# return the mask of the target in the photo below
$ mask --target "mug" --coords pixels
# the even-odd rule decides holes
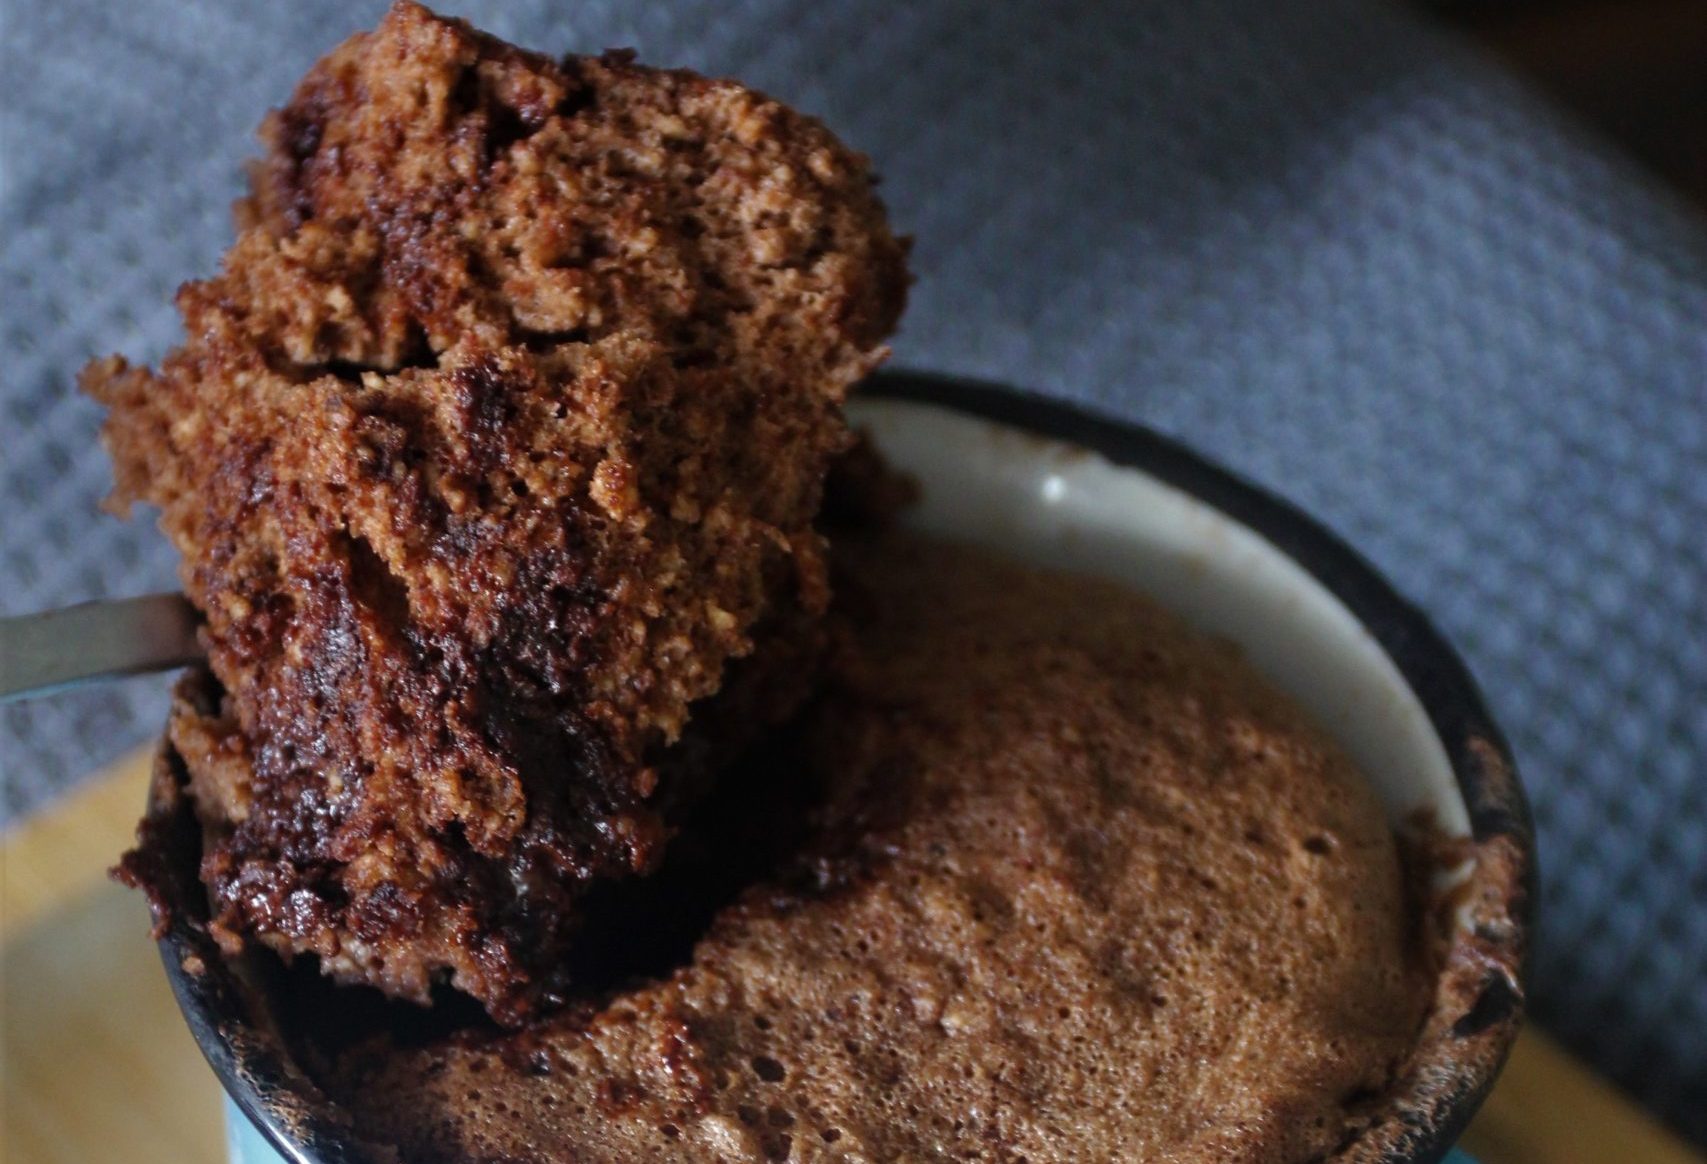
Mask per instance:
[[[902,520],[912,526],[1055,567],[1112,577],[1147,593],[1201,629],[1231,641],[1342,745],[1366,776],[1396,829],[1423,816],[1462,848],[1465,862],[1448,873],[1455,912],[1429,1024],[1371,1124],[1338,1158],[1392,1164],[1468,1160],[1451,1147],[1491,1086],[1517,1033],[1524,1004],[1534,879],[1533,828],[1510,755],[1464,665],[1426,619],[1350,548],[1300,511],[1153,432],[1013,390],[962,380],[896,372],[873,377],[847,409],[892,464],[920,481],[923,498]],[[296,1063],[275,1025],[263,973],[221,959],[191,909],[174,919],[159,944],[186,1021],[227,1091],[232,1164],[356,1164],[365,1157],[340,1137],[338,1116]],[[185,826],[181,899],[195,904],[195,829]],[[171,757],[163,754],[156,780],[170,778]]]

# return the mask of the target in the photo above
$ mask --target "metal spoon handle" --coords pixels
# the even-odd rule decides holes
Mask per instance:
[[[0,619],[0,702],[22,697],[40,695],[100,679],[174,668],[199,660],[204,654],[195,636],[200,616],[181,594],[158,594],[133,598],[85,603],[57,610]]]

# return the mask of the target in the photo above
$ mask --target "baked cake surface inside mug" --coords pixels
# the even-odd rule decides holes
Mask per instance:
[[[941,542],[896,536],[840,546],[838,637],[830,681],[790,750],[767,761],[822,782],[798,843],[771,874],[719,913],[684,968],[509,1034],[469,1031],[410,1047],[382,1038],[343,1052],[323,1083],[355,1115],[360,1133],[420,1161],[645,1160],[1128,1159],[1302,1161],[1331,1151],[1349,1136],[1418,1038],[1433,980],[1394,837],[1372,792],[1342,753],[1225,645],[1201,637],[1143,598],[1113,583],[1040,570]],[[747,805],[754,819],[787,819],[786,798]]]

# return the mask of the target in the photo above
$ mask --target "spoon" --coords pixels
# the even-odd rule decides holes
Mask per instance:
[[[196,637],[200,616],[181,594],[172,593],[84,603],[50,611],[0,619],[0,702],[52,693],[102,679],[171,669],[198,661],[205,655]]]

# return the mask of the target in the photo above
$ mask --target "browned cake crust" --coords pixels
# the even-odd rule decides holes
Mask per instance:
[[[415,1162],[890,1160],[1297,1162],[1327,1158],[1356,1138],[1367,1105],[1385,1091],[1419,1034],[1433,979],[1391,833],[1368,787],[1342,755],[1228,649],[1201,639],[1139,597],[1110,584],[1033,571],[970,551],[906,541],[855,554],[854,579],[837,596],[857,631],[807,729],[807,760],[829,783],[804,859],[724,912],[680,972],[504,1036],[466,1034],[407,1049],[382,1041],[350,1051],[323,1084],[353,1112],[361,1132]]]
[[[221,273],[179,292],[188,339],[153,371],[110,358],[85,371],[83,387],[111,409],[104,433],[117,470],[116,502],[151,501],[183,556],[184,587],[206,617],[211,665],[227,694],[217,714],[176,716],[171,726],[207,836],[203,874],[227,945],[252,935],[285,953],[312,952],[335,974],[420,1000],[442,975],[511,1021],[537,1001],[588,882],[650,867],[664,834],[674,745],[695,705],[718,690],[731,659],[753,672],[798,665],[827,597],[822,542],[812,529],[827,462],[848,440],[839,407],[849,386],[880,360],[905,298],[904,246],[890,234],[866,163],[815,122],[736,84],[637,66],[624,54],[550,61],[400,2],[378,27],[331,52],[262,128],[266,146]],[[733,724],[762,702],[737,691]]]

